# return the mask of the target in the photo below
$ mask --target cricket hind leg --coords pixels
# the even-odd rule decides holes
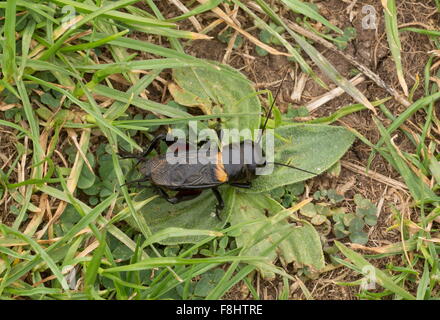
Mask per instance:
[[[160,142],[161,141],[165,140],[167,135],[163,133],[156,136],[145,150],[145,151],[140,154],[128,153],[118,153],[119,157],[123,159],[133,158],[138,159],[138,161],[136,165],[144,158],[148,156],[157,146]]]
[[[175,204],[182,202],[187,201],[194,199],[200,195],[201,194],[201,190],[190,190],[180,191],[173,197],[169,196],[167,192],[158,186],[157,189],[160,195],[166,200],[170,203]]]
[[[240,188],[248,189],[252,187],[252,186],[251,182],[246,182],[244,183],[230,183],[230,185],[235,187]]]
[[[164,199],[170,203],[175,204],[185,201],[188,201],[196,198],[201,194],[202,190],[189,190],[179,191],[174,197],[170,197],[166,191],[160,187],[156,187],[158,192]],[[212,190],[217,200],[216,211],[215,210],[216,216],[221,222],[220,213],[225,207],[224,202],[220,193],[217,187],[213,187]]]
[[[216,216],[221,222],[220,213],[223,209],[224,209],[225,205],[222,197],[217,187],[213,187],[212,190],[217,200],[216,211],[215,210]]]
[[[140,183],[149,181],[149,177],[146,177],[142,178],[130,181],[127,182],[120,186],[123,187],[121,186],[126,186],[132,184],[138,184],[138,186],[141,186]]]

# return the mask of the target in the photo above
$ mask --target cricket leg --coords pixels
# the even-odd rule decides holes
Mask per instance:
[[[154,138],[150,144],[145,150],[143,153],[139,154],[135,154],[131,153],[123,154],[119,153],[118,155],[123,159],[132,158],[138,159],[139,161],[141,160],[150,154],[153,149],[157,147],[157,146],[160,142],[161,141],[166,139],[166,134],[160,134]]]
[[[120,186],[123,187],[121,186],[126,186],[132,184],[138,183],[138,184],[142,182],[146,182],[149,181],[149,177],[145,177],[140,179],[129,181]]]
[[[188,201],[194,199],[200,195],[201,191],[193,191],[189,193],[180,191],[174,197],[170,197],[162,188],[158,188],[158,190],[162,197],[164,197],[169,203],[176,204],[181,202]]]
[[[142,153],[140,157],[143,158],[144,158],[150,154],[153,149],[155,149],[160,142],[166,139],[167,134],[161,133],[163,134],[160,134],[154,138],[146,150]]]
[[[243,188],[247,189],[251,188],[251,183],[249,182],[245,182],[247,183],[230,183],[230,185],[238,188]]]
[[[221,222],[220,213],[224,208],[224,202],[220,193],[217,187],[213,187],[212,190],[218,202],[218,203],[216,206],[216,216]]]

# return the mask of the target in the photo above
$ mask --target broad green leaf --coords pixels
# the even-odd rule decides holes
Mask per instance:
[[[169,90],[173,97],[174,97],[175,101],[182,105],[189,107],[197,107],[201,109],[205,114],[212,114],[212,104],[210,98],[204,98],[200,97],[188,90],[185,90],[174,84],[169,84]]]
[[[360,232],[362,231],[365,225],[365,224],[362,218],[356,216],[350,221],[349,226],[349,231],[353,233]]]
[[[363,245],[367,243],[368,241],[368,234],[362,231],[358,231],[351,233],[349,236],[351,242]]]
[[[291,165],[318,174],[322,173],[328,169],[342,157],[354,141],[354,137],[346,128],[323,125],[291,125],[289,126],[283,126],[275,129],[275,161]],[[278,187],[295,183],[314,177],[312,174],[286,167],[275,166],[272,174],[258,176],[252,183],[252,188],[246,191],[254,193],[272,190]]]
[[[365,223],[369,225],[369,226],[373,226],[377,224],[377,216],[373,215],[369,215],[371,216],[366,216],[364,219]]]
[[[271,216],[284,209],[279,203],[269,197],[262,195],[258,197],[250,196],[237,191],[233,214],[231,215],[230,222],[232,226],[248,221],[258,220],[265,217],[265,213]],[[263,226],[269,223],[269,218],[266,222],[262,222],[241,228],[235,232],[237,245],[242,247],[252,243],[248,249],[242,254],[249,255],[254,255],[261,256],[263,252],[279,239],[280,235],[273,235],[270,237],[263,237],[261,233],[257,233]],[[276,259],[276,254],[275,250],[271,250],[264,255],[272,260]],[[267,235],[274,231],[273,226],[269,226],[266,230],[262,231]]]
[[[327,221],[328,221],[327,217],[323,215],[318,215],[314,216],[311,220],[311,223],[314,225],[320,225],[326,222]]]
[[[161,197],[154,199],[151,203],[140,210],[144,218],[146,223],[154,235],[166,229],[178,226],[182,229],[213,230],[217,230],[224,226],[232,210],[234,198],[234,188],[226,187],[220,189],[225,203],[225,207],[220,214],[219,219],[215,215],[215,207],[217,202],[211,190],[207,190],[194,199],[175,204],[171,204]],[[157,241],[162,244],[168,244],[191,243],[199,241],[207,236],[205,235],[179,236],[175,237],[171,236],[162,239],[158,236]],[[156,194],[152,188],[147,188],[135,197],[135,201],[140,201],[151,197]],[[130,217],[127,222],[135,228],[135,225]]]
[[[317,215],[317,212],[315,207],[313,203],[309,203],[302,208],[301,207],[300,213],[305,216],[311,218],[312,218]]]
[[[95,174],[94,173],[90,171],[89,167],[84,165],[81,171],[81,173],[78,182],[78,188],[82,189],[86,189],[90,188],[94,185],[96,178]],[[86,156],[91,166],[93,167],[95,162],[95,159],[92,153],[87,153],[87,155]]]
[[[194,293],[196,296],[200,296],[205,297],[214,289],[216,284],[217,284],[224,274],[226,272],[222,269],[217,269],[211,270],[203,274],[200,280],[196,284],[194,289]]]
[[[293,231],[289,237],[280,244],[281,253],[286,263],[296,262],[300,264],[309,266],[319,271],[325,267],[325,262],[323,253],[319,234],[313,226],[306,221],[301,221],[303,225],[293,227]]]
[[[229,119],[222,124],[222,128],[235,129],[249,129],[252,131],[259,128],[260,119],[261,105],[254,89],[249,81],[239,72],[231,68],[222,65],[221,70],[216,70],[212,68],[197,67],[179,68],[173,70],[173,77],[178,86],[174,86],[171,92],[176,101],[181,104],[187,106],[200,106],[203,111],[208,114],[215,113],[250,113],[254,114],[247,117],[240,117]],[[226,68],[231,72],[236,73],[236,77],[231,77],[222,70]]]
[[[265,256],[274,262],[278,251],[286,263],[296,262],[300,264],[307,265],[319,270],[323,268],[325,264],[320,239],[318,234],[311,224],[304,222],[302,226],[297,226],[289,223],[284,219],[278,222],[274,221],[273,216],[278,213],[284,211],[284,208],[276,201],[266,196],[262,196],[256,197],[246,193],[236,192],[235,209],[231,217],[230,222],[232,226],[247,221],[251,221],[264,218],[266,213],[268,216],[267,221],[247,226],[241,228],[236,238],[237,245],[247,247],[243,254],[248,255]]]

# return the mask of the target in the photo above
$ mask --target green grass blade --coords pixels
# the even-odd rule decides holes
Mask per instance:
[[[130,271],[137,271],[159,267],[169,266],[184,265],[216,263],[226,263],[235,261],[246,262],[250,262],[263,261],[267,259],[263,257],[243,256],[227,256],[221,257],[198,258],[194,258],[188,259],[184,258],[172,257],[150,258],[134,264],[115,267],[113,268],[108,268],[101,271],[103,273],[113,272]]]
[[[177,39],[202,40],[207,40],[212,38],[208,36],[203,34],[194,32],[182,30],[173,29],[169,28],[154,27],[144,26],[134,24],[130,24],[130,27],[134,30],[140,31],[148,34],[152,34],[167,37],[170,39]]]
[[[124,140],[134,147],[139,150],[143,149],[135,142],[124,133],[120,130],[111,125],[103,118],[102,114],[98,113],[93,107],[88,104],[83,102],[78,99],[70,92],[41,79],[28,75],[27,74],[26,78],[47,87],[60,92],[69,98],[73,102],[84,110],[84,111],[93,116],[97,123],[103,127],[108,129],[112,132],[114,132]]]
[[[29,53],[30,45],[31,47],[32,35],[34,34],[35,28],[35,23],[34,21],[30,21],[27,25],[27,26],[23,33],[22,38],[22,57],[20,66],[17,77],[19,79],[21,79],[27,64],[27,58]]]
[[[410,168],[402,158],[397,152],[395,148],[391,143],[391,137],[381,123],[377,118],[373,118],[373,119],[379,130],[387,146],[387,148],[393,159],[395,168],[396,168],[405,181],[413,197],[417,201],[440,201],[440,197],[436,196],[429,187],[429,186],[425,184],[423,180],[418,177]]]
[[[23,240],[29,244],[47,265],[55,276],[62,286],[65,291],[69,289],[65,278],[53,260],[48,254],[36,241],[20,232],[6,226],[2,224],[0,228],[3,234],[11,234],[18,238]]]
[[[285,47],[293,57],[298,63],[303,71],[308,74],[320,84],[325,87],[321,80],[319,79],[305,60],[296,49],[277,32],[266,23],[243,4],[237,0],[233,0],[235,4],[236,4],[250,15],[257,23],[260,26],[269,32],[273,36],[277,38]],[[280,20],[272,10],[265,2],[261,0],[257,0],[257,2],[266,12],[270,16],[275,20]]]
[[[387,129],[389,136],[402,125],[406,121],[414,114],[421,109],[430,104],[435,102],[440,99],[440,91],[431,95],[418,100],[409,107],[396,118]],[[370,155],[368,161],[367,168],[371,165],[372,160],[373,160],[376,152],[373,150]],[[376,148],[380,148],[385,141],[385,137],[381,137],[376,145]]]
[[[93,257],[89,264],[87,266],[85,273],[85,291],[92,296],[92,292],[95,291],[95,283],[98,273],[99,268],[101,264],[101,260],[107,245],[106,242],[106,234],[104,231],[99,240],[99,244],[98,248],[94,250]]]
[[[402,48],[398,30],[397,14],[397,10],[395,0],[387,0],[387,9],[384,9],[385,27],[388,41],[395,65],[398,78],[405,95],[408,96],[409,92],[407,84],[404,77],[403,70],[401,52]]]
[[[168,22],[162,21],[155,19],[148,18],[136,16],[122,12],[116,11],[117,7],[125,6],[129,4],[138,2],[137,0],[133,0],[128,2],[118,1],[113,4],[114,8],[106,12],[100,13],[104,18],[117,20],[122,22],[139,24],[149,26],[171,27],[175,27],[175,24]],[[52,2],[57,4],[62,7],[66,6],[70,6],[79,12],[88,14],[93,13],[101,9],[93,5],[82,3],[78,1],[68,0],[49,0]]]
[[[39,58],[41,60],[46,60],[53,56],[61,47],[73,32],[82,26],[96,18],[115,9],[125,6],[138,1],[134,0],[120,0],[107,5],[105,7],[99,8],[81,19],[74,24],[63,33],[60,38],[57,39],[55,43],[48,48]]]
[[[125,103],[129,102],[133,105],[141,109],[146,110],[151,112],[155,112],[169,117],[192,117],[189,113],[163,104],[141,98],[133,97],[130,94],[110,88],[105,86],[97,85],[94,89],[94,93]]]
[[[299,13],[303,15],[319,22],[326,26],[330,29],[340,34],[343,34],[343,31],[339,28],[335,26],[317,12],[311,8],[311,7],[308,2],[304,2],[297,0],[282,0],[283,3],[289,8],[293,11]]]
[[[345,106],[339,109],[328,117],[324,117],[311,120],[305,122],[309,123],[314,124],[312,123],[330,124],[345,116],[349,115],[353,113],[367,109],[364,105],[360,104],[355,104],[353,105]],[[372,106],[376,107],[390,100],[392,98],[384,98],[384,99],[372,102]]]
[[[354,263],[356,267],[362,270],[363,268],[367,267],[370,269],[374,269],[377,283],[387,289],[391,291],[397,295],[405,299],[410,300],[415,300],[416,298],[411,294],[398,285],[387,275],[382,271],[376,268],[367,261],[363,256],[348,248],[340,242],[334,241],[337,247],[348,259]]]
[[[417,290],[417,300],[424,300],[427,295],[427,291],[429,290],[430,274],[429,269],[429,265],[427,261],[425,261],[424,267],[424,271],[422,277],[419,282],[419,284]]]
[[[127,34],[130,31],[127,29],[110,36],[104,38],[97,41],[84,43],[85,44],[74,45],[66,47],[61,48],[59,52],[72,52],[90,49],[105,45],[106,44]]]
[[[219,237],[223,236],[223,233],[211,230],[202,230],[190,229],[170,227],[160,231],[154,234],[145,241],[142,245],[143,248],[151,244],[160,242],[168,238],[173,237],[196,236],[202,236]]]
[[[4,33],[3,49],[2,68],[3,77],[6,82],[12,82],[15,77],[16,63],[16,38],[15,34],[17,9],[16,6],[16,0],[8,0],[6,4],[5,18]]]
[[[179,16],[173,18],[167,19],[167,21],[172,22],[174,22],[184,20],[190,17],[197,15],[215,8],[225,0],[208,0],[203,3],[195,8]]]
[[[134,70],[145,70],[164,69],[168,68],[173,69],[173,68],[196,67],[202,67],[206,65],[205,63],[197,62],[189,62],[184,60],[173,58],[166,58],[164,59],[159,59],[139,60],[128,62],[124,62],[105,64],[81,65],[74,65],[75,69],[80,70],[88,71],[97,70],[101,71],[101,75],[97,72],[99,77],[105,77],[110,74],[117,73]]]
[[[403,32],[407,31],[410,32],[414,32],[419,34],[426,35],[434,37],[440,37],[440,31],[436,30],[429,30],[417,28],[409,27],[404,27],[406,28],[402,28],[398,31]]]

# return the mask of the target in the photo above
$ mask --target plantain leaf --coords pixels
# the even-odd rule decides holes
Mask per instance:
[[[234,199],[234,189],[230,187],[226,186],[220,189],[225,203],[225,207],[220,214],[219,219],[215,215],[215,207],[217,202],[211,190],[206,190],[195,199],[174,204],[169,203],[162,197],[158,197],[140,210],[153,235],[165,229],[178,226],[183,229],[217,230],[225,225],[229,215],[231,213]],[[167,245],[185,243],[193,243],[207,237],[205,236],[196,236],[185,236],[162,238],[156,242]],[[148,187],[135,197],[135,201],[140,201],[147,199],[156,194],[152,187]],[[132,227],[137,228],[131,217],[126,220]]]
[[[275,161],[291,165],[317,174],[321,174],[328,169],[342,157],[354,141],[354,137],[349,131],[342,127],[329,126],[325,125],[291,125],[289,126],[283,126],[275,129],[275,141],[274,154]],[[268,191],[284,185],[296,183],[314,177],[313,174],[285,167],[275,166],[272,174],[258,176],[252,183],[252,188],[245,191],[253,193]]]
[[[229,216],[231,226],[257,220],[261,221],[238,229],[232,236],[236,236],[237,245],[245,248],[244,255],[269,257],[270,261],[275,261],[279,253],[286,263],[296,262],[300,264],[309,266],[316,270],[321,270],[325,264],[319,235],[312,225],[304,221],[302,226],[291,225],[284,219],[276,223],[271,217],[285,209],[278,202],[266,196],[255,197],[249,194],[237,192],[232,187],[224,187],[222,191],[226,206],[220,216],[221,221],[213,215],[217,201],[210,190],[204,191],[198,198],[173,205],[162,198],[157,198],[140,210],[153,234],[153,239],[157,235],[155,242],[168,245],[172,244],[193,243],[201,240],[210,234],[207,230],[217,230],[224,226]],[[166,238],[160,235],[167,230],[172,230],[175,225],[181,226],[179,234],[184,234],[186,228],[191,236],[173,236],[168,232]],[[146,188],[134,200],[139,201],[150,198],[154,193],[153,188]],[[265,278],[271,278],[275,275],[265,269],[260,271]],[[127,222],[134,227],[133,219],[129,218]],[[200,230],[205,230],[202,236]],[[263,213],[267,213],[268,217]]]
[[[313,268],[318,271],[323,269],[325,265],[324,255],[323,253],[319,234],[311,224],[304,220],[302,220],[303,226],[298,226],[294,227],[292,232],[288,239],[287,239],[280,244],[281,253],[284,259],[287,263],[296,262]]]
[[[267,221],[243,227],[235,232],[237,245],[241,247],[251,244],[249,248],[245,251],[244,255],[250,255],[263,256],[263,253],[266,250],[278,240],[280,236],[272,235],[268,238],[261,233],[257,233],[263,226],[269,223],[269,219],[264,215],[273,215],[284,209],[278,202],[266,196],[262,195],[258,197],[253,197],[240,192],[236,192],[236,196],[233,215],[231,215],[230,222],[232,226],[249,221],[254,221],[266,217]],[[270,250],[264,254],[264,255],[272,260],[276,259],[276,254],[275,250]],[[274,231],[272,225],[263,231],[264,235],[269,235]],[[259,242],[258,240],[264,240]]]
[[[284,211],[284,208],[276,201],[267,196],[262,195],[258,197],[252,196],[246,193],[236,192],[234,210],[230,220],[232,226],[248,221],[253,221],[266,218],[264,221],[243,227],[237,230],[236,241],[238,246],[246,247],[246,250],[241,254],[253,256],[263,256],[269,258],[272,262],[277,258],[277,251],[286,263],[296,262],[300,264],[309,266],[317,270],[321,270],[325,265],[320,239],[318,233],[311,224],[302,221],[303,225],[301,226],[290,224],[284,219],[278,222],[274,222],[273,216],[278,213]],[[260,270],[265,278],[271,278],[273,275],[264,270]],[[265,217],[265,213],[270,217]]]
[[[259,128],[260,119],[261,105],[254,89],[251,84],[244,75],[232,68],[222,65],[222,68],[226,68],[231,72],[235,73],[237,77],[231,77],[222,70],[216,70],[212,68],[196,67],[177,68],[173,70],[173,77],[178,86],[172,85],[170,89],[171,93],[176,101],[183,105],[191,107],[198,106],[207,114],[218,113],[251,113],[251,115],[244,117],[239,117],[228,119],[222,124],[222,128],[235,129],[249,129],[252,131]]]

